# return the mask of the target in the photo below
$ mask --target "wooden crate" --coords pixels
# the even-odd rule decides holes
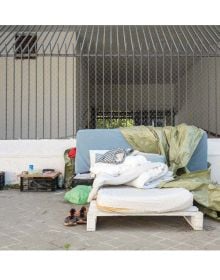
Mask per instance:
[[[5,173],[6,172],[0,171],[0,190],[4,190],[3,189],[5,185]]]

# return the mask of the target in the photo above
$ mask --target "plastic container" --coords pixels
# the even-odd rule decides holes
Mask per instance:
[[[60,174],[58,180],[58,184],[59,188],[63,188],[64,183],[64,179],[62,174]]]

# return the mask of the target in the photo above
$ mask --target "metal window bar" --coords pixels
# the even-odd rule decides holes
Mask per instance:
[[[126,125],[131,125],[131,119],[136,124],[151,124],[154,119],[157,126],[162,117],[164,124],[171,125],[177,122],[185,122],[198,125],[215,137],[219,137],[219,116],[218,112],[219,96],[218,90],[220,62],[220,30],[218,26],[29,26],[2,26],[0,30],[0,81],[4,86],[0,86],[0,92],[5,102],[1,104],[0,133],[0,139],[60,137],[65,137],[75,134],[79,128],[97,127],[97,120],[101,120],[102,126],[114,127],[115,123]],[[207,118],[207,127],[197,116],[203,107],[203,113]],[[36,48],[36,61],[31,61],[33,48]],[[20,60],[16,60],[15,54],[18,50],[21,54]],[[21,40],[15,39],[15,33],[24,36]],[[73,74],[69,76],[69,65],[71,65]],[[68,100],[74,100],[70,110]],[[38,35],[33,45],[33,35]],[[194,104],[196,98],[202,101]],[[193,114],[193,106],[197,106]],[[57,118],[53,118],[54,110]],[[36,126],[31,127],[34,121]]]
[[[6,33],[10,28],[10,26],[8,26],[8,27],[4,32],[1,36],[2,40],[0,42],[0,47],[3,42],[5,43],[9,36],[11,36],[11,32],[12,32],[16,29],[16,26],[14,26],[14,29],[13,27],[10,33],[9,31],[8,33],[9,34],[4,37],[5,34],[4,33]]]
[[[203,41],[204,40],[200,40],[202,39],[198,36],[198,34],[195,30],[193,26],[191,27],[194,33],[200,42],[203,47],[206,51],[207,53],[208,51],[208,50]]]
[[[50,82],[49,80],[50,87],[49,85],[50,91],[49,93],[50,97],[50,103],[49,101],[50,106],[49,110],[51,111],[49,112],[50,118],[50,130],[49,134],[51,139],[52,137],[52,100],[53,102],[52,96],[53,98],[52,91],[52,65],[53,67],[52,60],[52,54],[51,43],[50,45],[50,59],[49,57],[50,61],[50,65],[49,70],[50,68],[49,76]]]
[[[3,52],[4,53],[5,50],[8,55],[12,48],[13,49],[14,49],[14,45],[16,45],[11,42],[14,42],[15,37],[15,33],[11,32],[13,33],[10,33],[10,37],[11,36],[9,40],[4,40],[2,41],[0,46],[4,46],[0,49],[0,52],[1,56]],[[22,32],[23,35],[25,27],[26,26],[21,26],[17,31],[16,33],[18,33]],[[7,51],[6,49],[6,46],[9,46],[11,45],[11,44],[13,45],[9,48],[7,47]],[[16,42],[16,41],[19,39],[15,40],[15,44]]]
[[[110,112],[111,110],[110,119],[110,124],[112,127],[112,121],[113,113],[112,115],[113,107],[113,93],[112,78],[113,80],[112,74],[113,76],[112,71],[112,27],[110,27]]]
[[[5,62],[5,139],[7,139],[8,125],[8,113],[7,115],[8,111],[8,90],[7,92],[8,86],[8,56],[6,55]],[[7,45],[6,47],[6,54],[7,54]]]
[[[51,47],[51,43],[53,39],[53,38],[55,35],[58,28],[58,26],[56,26],[56,28],[52,34],[53,27],[51,25],[51,27],[45,35],[42,42],[41,42],[40,46],[37,50],[38,55],[40,52],[40,48],[45,45],[43,44],[46,43],[46,39],[47,40],[50,33],[50,32],[52,33],[51,36],[48,41],[49,41],[45,48],[46,51],[50,45]],[[41,37],[40,35],[37,39],[36,46],[37,44],[40,40],[40,36]],[[43,32],[40,34],[42,35],[45,33]]]
[[[26,36],[24,33],[20,36],[24,36],[24,37],[21,41],[19,45],[15,48],[15,55],[16,53],[20,48],[21,57],[23,57],[24,53],[24,49],[28,48],[26,47],[28,46],[28,42],[23,50],[23,44],[26,40],[28,37],[29,36],[31,35],[35,26],[33,26],[30,31],[26,33]],[[18,37],[16,41],[16,42],[20,39],[18,35]]]
[[[30,45],[31,43],[35,38],[34,36],[31,36],[31,37],[27,43],[26,44],[25,48],[23,50],[23,55],[27,49],[28,51],[27,55],[28,57],[29,58],[30,58],[30,54],[32,54],[32,51],[35,46],[36,46],[37,42],[35,42],[35,44],[33,44],[33,45],[30,49]],[[37,34],[39,31],[41,27],[41,25],[38,30],[34,33],[36,37],[36,40],[37,41],[38,37],[37,39]],[[30,35],[30,34],[26,36],[26,38]],[[23,39],[27,40],[25,38]],[[41,34],[43,34],[42,32]],[[22,43],[21,44],[22,46]],[[16,53],[16,50],[15,51]],[[45,53],[44,54],[45,56]]]

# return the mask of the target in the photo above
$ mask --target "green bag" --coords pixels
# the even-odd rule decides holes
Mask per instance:
[[[71,203],[76,204],[83,205],[89,203],[87,202],[89,194],[92,188],[91,186],[85,185],[78,185],[72,189],[65,194],[64,199],[65,200]]]

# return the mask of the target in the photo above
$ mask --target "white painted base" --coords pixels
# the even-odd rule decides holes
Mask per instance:
[[[199,212],[197,207],[193,206],[186,210],[176,212],[160,213],[136,213],[132,214],[130,213],[128,214],[124,213],[108,212],[101,211],[97,208],[95,200],[90,203],[90,205],[87,216],[87,231],[95,231],[96,229],[97,217],[100,216],[181,216],[185,218],[185,219],[190,225],[194,230],[203,230],[203,215],[200,211]]]

